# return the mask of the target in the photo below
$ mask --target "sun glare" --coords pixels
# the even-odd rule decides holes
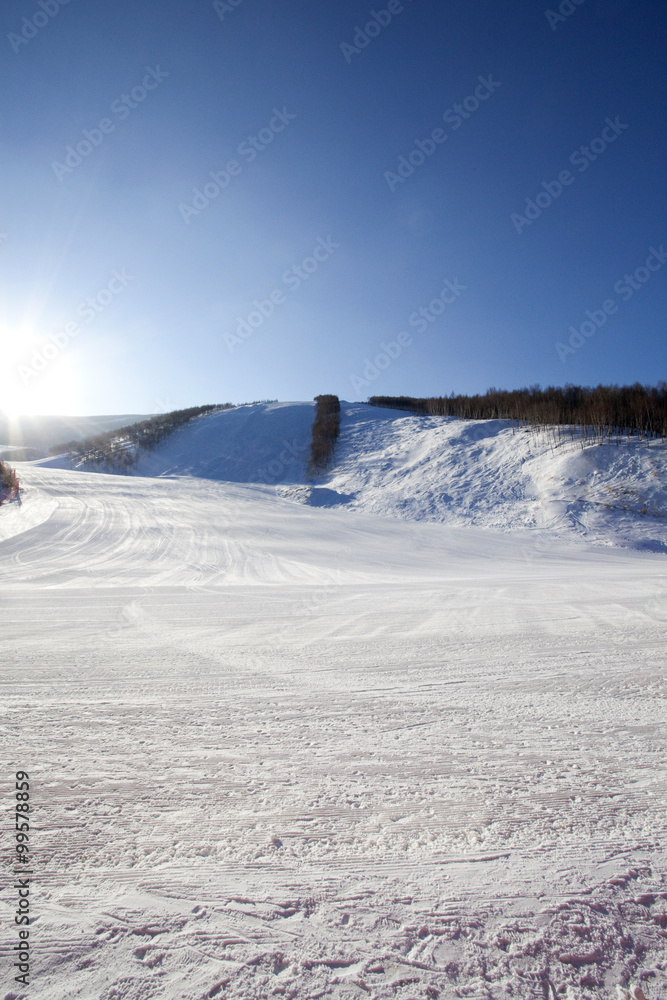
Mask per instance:
[[[4,328],[0,330],[0,411],[10,417],[38,415],[68,415],[77,411],[80,386],[73,359],[64,354],[51,358],[44,349],[45,345],[36,340],[31,330],[25,328],[12,330]]]

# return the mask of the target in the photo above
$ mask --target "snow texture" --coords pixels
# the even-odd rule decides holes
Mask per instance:
[[[656,444],[550,449],[548,442],[498,421],[433,420],[345,404],[335,468],[315,482],[305,476],[312,404],[269,404],[202,417],[144,459],[132,477],[54,468],[52,462],[19,465],[24,504],[0,508],[0,586],[3,608],[3,739],[7,797],[17,768],[30,772],[34,860],[30,990],[4,982],[3,1000],[266,998],[615,998],[640,988],[649,1000],[667,1000],[667,890],[665,844],[665,629],[667,614],[664,446]],[[15,941],[11,887],[0,899],[5,969]]]

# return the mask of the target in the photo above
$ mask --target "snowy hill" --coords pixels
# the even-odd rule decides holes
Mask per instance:
[[[187,476],[239,483],[265,483],[304,482],[310,447],[310,433],[314,412],[314,403],[262,403],[242,406],[198,418],[171,436],[161,447],[150,453],[142,453],[133,474],[142,476]]]
[[[228,482],[273,485],[283,498],[312,506],[377,514],[390,518],[484,528],[502,532],[530,531],[536,537],[565,539],[574,535],[595,543],[667,552],[667,446],[634,440],[585,448],[568,442],[553,450],[548,436],[515,429],[510,421],[426,417],[359,404],[342,403],[340,436],[333,470],[314,481],[306,475],[313,413],[313,403],[254,404],[201,417],[179,431],[153,452],[142,454],[132,474],[151,477],[188,476]]]
[[[344,409],[336,463],[321,495],[318,487],[303,498],[314,505],[341,500],[349,508],[395,517],[462,526],[469,525],[505,532],[526,529],[545,538],[580,536],[596,543],[638,547],[667,552],[667,447],[662,443],[645,444],[635,440],[585,448],[568,442],[552,450],[549,436],[515,428],[509,420],[476,421],[411,415],[401,412],[347,404]]]

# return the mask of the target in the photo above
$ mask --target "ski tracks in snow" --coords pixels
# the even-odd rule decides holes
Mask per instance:
[[[31,469],[23,477],[45,504],[43,521],[1,543],[4,626],[3,705],[8,767],[29,770],[35,812],[34,999],[168,1000],[296,998],[613,997],[616,984],[641,983],[649,1000],[666,1000],[667,885],[663,842],[665,789],[664,564],[660,556],[530,544],[525,539],[304,508],[281,500],[270,489],[217,483],[132,479]]]

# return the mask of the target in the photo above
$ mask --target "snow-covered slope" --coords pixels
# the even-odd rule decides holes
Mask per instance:
[[[550,435],[515,429],[509,421],[494,420],[476,421],[410,415],[402,412],[348,404],[344,407],[335,465],[323,488],[304,495],[307,502],[317,504],[337,501],[350,508],[397,517],[459,525],[473,525],[505,532],[525,528],[546,538],[565,537],[573,533],[598,543],[628,545],[667,552],[667,447],[664,443],[629,441],[585,448],[568,442],[552,449]]]
[[[29,772],[34,863],[31,890],[31,986],[26,992],[7,980],[3,997],[43,1000],[199,1000],[224,996],[238,1000],[426,1000],[459,998],[617,1000],[616,987],[640,984],[649,1000],[666,1000],[667,855],[664,842],[665,806],[667,563],[662,553],[590,545],[563,529],[531,528],[515,514],[529,503],[525,493],[513,500],[509,448],[537,446],[492,424],[464,447],[465,424],[417,427],[403,414],[346,407],[337,466],[329,480],[304,486],[295,469],[275,470],[276,483],[245,482],[284,438],[297,450],[307,437],[311,404],[254,409],[232,450],[223,417],[204,419],[150,459],[167,478],[110,476],[27,464],[20,468],[25,502],[0,508],[3,716],[7,797],[14,770]],[[429,483],[426,439],[445,432],[464,463],[466,448],[481,450],[458,489],[459,526],[441,522],[457,504],[425,499],[458,475],[443,446],[439,472]],[[12,968],[17,899],[10,886],[0,897],[0,956]],[[499,502],[486,498],[473,473],[491,484],[496,460]],[[362,509],[381,503],[380,478],[388,485],[387,517]],[[399,504],[416,491],[417,478],[424,485],[412,514]],[[500,533],[489,526],[496,507],[509,511]],[[353,468],[355,434],[367,467]]]
[[[310,446],[310,435],[314,412],[314,403],[268,403],[247,405],[200,417],[175,433],[153,452],[141,455],[133,474],[144,476],[186,475],[222,481],[242,483],[287,483],[304,481]]]
[[[528,533],[499,534],[476,528],[448,528],[428,523],[411,523],[337,510],[316,510],[284,501],[272,487],[210,482],[202,479],[152,479],[23,467],[24,503],[1,508],[0,536],[3,540],[0,582],[16,590],[26,587],[182,586],[281,584],[326,585],[338,582],[408,584],[418,581],[463,579],[499,562],[507,576],[524,575],[526,563],[539,558],[557,564],[612,560],[604,550],[580,552],[573,542],[553,540],[548,550]]]
[[[254,404],[202,417],[174,434],[158,450],[142,454],[133,474],[152,477],[187,476],[239,483],[274,485],[283,498],[312,506],[378,514],[388,518],[484,528],[502,532],[528,531],[537,539],[580,537],[599,544],[638,548],[667,553],[667,445],[630,440],[582,449],[579,443],[565,443],[553,449],[550,436],[517,429],[507,420],[471,421],[413,416],[406,412],[342,403],[341,434],[330,474],[313,481],[307,474],[313,403]]]

